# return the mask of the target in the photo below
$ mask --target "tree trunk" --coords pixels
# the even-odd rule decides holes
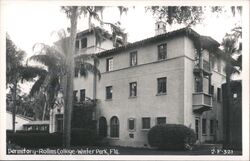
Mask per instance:
[[[227,146],[231,146],[227,148],[229,148],[233,145],[231,145],[232,143],[232,130],[234,129],[231,129],[231,122],[232,124],[231,116],[231,112],[233,105],[232,98],[232,94],[230,81],[231,79],[230,80],[231,74],[231,70],[229,66],[228,66],[226,70],[227,70],[226,73],[226,85],[227,101],[227,122],[228,124],[226,126],[227,132],[226,130],[227,135],[226,142]]]
[[[71,10],[70,20],[71,24],[70,33],[69,48],[66,57],[66,62],[67,70],[65,84],[66,82],[65,87],[64,100],[65,104],[64,115],[63,142],[63,146],[67,148],[71,147],[70,146],[71,138],[71,118],[73,99],[73,89],[74,61],[75,45],[76,36],[77,32],[77,19],[78,17],[77,12],[78,8],[77,6],[73,6]]]
[[[16,117],[16,98],[17,84],[17,79],[16,79],[13,85],[14,85],[13,88],[13,102],[12,117],[12,129],[14,133],[16,131],[15,127]]]

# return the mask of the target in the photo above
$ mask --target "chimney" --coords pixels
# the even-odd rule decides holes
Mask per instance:
[[[166,31],[166,26],[165,22],[164,22],[160,20],[161,21],[157,21],[155,24],[155,35],[159,35],[165,33]]]

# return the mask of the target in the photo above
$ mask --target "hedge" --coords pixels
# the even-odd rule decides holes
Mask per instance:
[[[62,133],[48,133],[40,132],[42,133],[32,132],[18,132],[14,133],[9,131],[7,131],[7,141],[13,143],[22,147],[31,148],[35,148],[54,147],[61,147],[62,145]],[[86,129],[72,129],[71,138],[71,145],[74,146],[93,145],[95,145],[99,143],[99,139],[95,131],[94,130]]]
[[[149,132],[148,133],[148,141],[150,146],[165,150],[181,150],[192,149],[192,147],[196,140],[195,134],[193,130],[183,125],[177,124],[167,124],[163,125],[157,125],[151,128]]]

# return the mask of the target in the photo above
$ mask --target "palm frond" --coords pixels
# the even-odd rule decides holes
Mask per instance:
[[[79,55],[75,57],[75,64],[81,64],[86,62],[87,61],[93,60],[98,67],[99,63],[99,60],[97,56],[95,55],[97,54],[81,54],[83,55]]]
[[[38,90],[39,92],[41,88],[43,83],[44,83],[45,77],[40,77],[33,85],[29,93],[31,95],[29,96],[34,96],[34,94],[38,92]]]
[[[86,77],[87,75],[88,77],[88,73],[92,73],[98,75],[99,79],[101,78],[101,74],[99,70],[96,66],[92,64],[87,62],[82,62],[84,63],[79,63],[75,64],[76,72],[80,72],[80,74]]]
[[[38,76],[42,77],[46,75],[47,73],[47,71],[43,69],[37,67],[25,66],[20,66],[19,69],[19,75],[22,80],[28,80],[26,81],[32,80]]]

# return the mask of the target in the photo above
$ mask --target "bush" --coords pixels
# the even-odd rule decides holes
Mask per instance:
[[[22,147],[30,148],[34,148],[55,147],[61,147],[62,145],[62,133],[51,133],[32,131],[21,131],[14,133],[11,131],[7,131],[7,142],[9,142],[13,143]],[[100,140],[95,131],[95,130],[88,129],[84,129],[76,128],[77,129],[72,129],[71,134],[71,145],[74,146],[94,145],[98,144]]]
[[[192,149],[192,147],[196,140],[195,134],[193,130],[183,125],[173,124],[167,124],[165,125],[157,125],[150,129],[149,133],[148,134],[148,140],[149,144],[151,147],[155,147],[160,149],[169,150],[177,150]]]
[[[50,133],[52,134],[41,132],[43,133],[28,133],[30,132],[25,133],[23,132],[19,133],[7,132],[7,141],[13,143],[22,147],[31,148],[35,148],[40,147],[38,148],[51,147],[55,147],[62,146],[62,134],[60,133]]]
[[[73,130],[72,128],[71,136],[72,140],[71,138],[71,144],[72,146],[89,145],[94,145],[98,144],[100,140],[95,130],[89,129],[78,128],[74,128]]]

